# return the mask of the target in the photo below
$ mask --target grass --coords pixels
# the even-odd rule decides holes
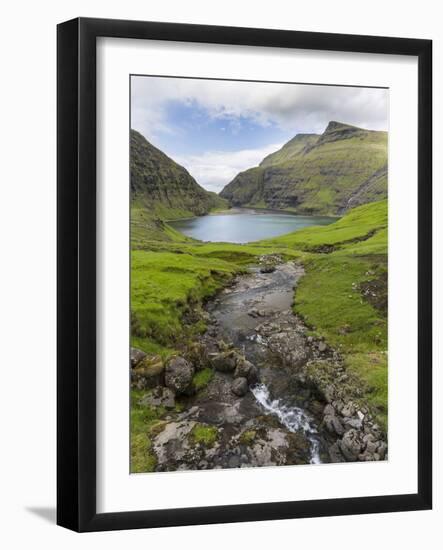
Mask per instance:
[[[374,306],[362,295],[361,288],[363,284],[376,280],[382,280],[387,271],[387,200],[356,208],[340,220],[328,226],[303,230],[274,240],[279,245],[283,242],[288,246],[298,247],[307,250],[318,250],[327,245],[332,247],[332,253],[310,253],[304,257],[305,276],[299,281],[294,300],[294,311],[302,316],[315,335],[323,337],[330,345],[340,351],[349,370],[359,379],[364,392],[364,399],[376,413],[378,420],[384,428],[387,424],[387,319],[385,314]]]
[[[153,472],[156,466],[156,458],[152,450],[151,436],[155,434],[155,428],[159,426],[159,421],[165,411],[162,407],[151,407],[140,404],[140,400],[149,393],[145,391],[131,390],[131,407],[130,412],[131,418],[130,422],[131,428],[131,473]]]
[[[387,200],[357,207],[331,225],[309,228],[273,239],[242,245],[227,243],[204,243],[187,238],[148,214],[139,211],[133,219],[131,265],[131,304],[136,330],[132,331],[132,345],[151,353],[167,356],[206,328],[199,314],[203,302],[212,296],[234,276],[265,254],[278,253],[286,260],[295,259],[304,263],[305,275],[299,282],[294,297],[294,310],[304,318],[312,333],[323,337],[329,345],[340,350],[348,369],[363,390],[363,399],[375,413],[380,424],[385,430],[387,423],[387,316],[363,296],[361,289],[368,281],[382,279],[387,269]],[[131,471],[152,471],[155,467],[155,458],[150,449],[150,430],[161,428],[162,411],[138,405],[140,394],[133,392],[131,415]],[[217,438],[217,429],[200,423],[192,430],[195,442],[211,446]],[[199,391],[206,386],[214,374],[210,368],[195,373],[194,384]]]
[[[197,391],[199,391],[206,387],[212,379],[214,375],[214,371],[210,368],[206,368],[195,373],[192,381],[193,385]]]
[[[191,435],[196,444],[202,444],[207,447],[212,447],[216,441],[218,437],[218,429],[214,426],[199,423],[194,426],[191,432]]]

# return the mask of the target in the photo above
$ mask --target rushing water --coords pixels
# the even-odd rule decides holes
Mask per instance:
[[[249,209],[240,209],[236,208],[227,212],[169,222],[171,226],[188,236],[202,241],[244,243],[278,236],[310,226],[319,225],[326,225],[333,222],[336,218],[321,216],[304,216],[280,212],[264,211]]]
[[[295,433],[302,429],[311,445],[311,464],[317,464],[321,463],[319,451],[320,445],[316,436],[317,430],[313,427],[311,418],[301,408],[294,406],[289,406],[284,403],[282,399],[276,399],[272,400],[268,388],[263,384],[258,384],[251,389],[256,400],[267,412],[276,416],[282,425],[286,427],[289,431]]]
[[[260,369],[261,382],[250,389],[261,410],[276,416],[282,426],[292,433],[303,433],[310,446],[310,464],[321,464],[320,452],[321,446],[315,420],[308,412],[296,405],[296,389],[288,383],[288,371],[269,354],[266,340],[255,329],[264,322],[278,324],[284,312],[290,311],[294,293],[294,287],[303,272],[301,268],[291,263],[279,265],[273,273],[261,273],[257,270],[238,279],[235,285],[221,294],[208,310],[217,321],[217,325],[222,332],[221,336],[234,343],[237,348],[242,350],[246,357]],[[261,316],[257,317],[249,315],[252,306],[261,310]]]

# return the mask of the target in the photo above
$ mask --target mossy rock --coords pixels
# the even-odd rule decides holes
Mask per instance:
[[[201,444],[207,447],[212,447],[215,443],[218,437],[218,429],[214,426],[198,423],[193,428],[190,435],[194,442],[198,444]]]
[[[131,385],[133,388],[142,389],[154,388],[156,386],[164,384],[164,364],[160,356],[156,355],[147,355],[131,372]]]
[[[254,430],[245,430],[240,436],[239,440],[241,444],[249,446],[253,443],[256,438],[257,434],[258,433]]]

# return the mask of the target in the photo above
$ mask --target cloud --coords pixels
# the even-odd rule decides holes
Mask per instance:
[[[293,132],[322,132],[330,120],[336,120],[370,129],[387,130],[388,91],[383,89],[312,85],[264,83],[236,81],[220,81],[176,78],[146,77],[133,77],[131,85],[132,93],[132,127],[150,135],[173,131],[166,123],[168,104],[172,101],[178,101],[188,105],[195,104],[204,109],[208,117],[225,120],[232,125],[241,118],[247,118],[264,127],[273,124]]]
[[[264,147],[255,149],[249,149],[229,152],[221,151],[209,151],[199,155],[192,155],[184,157],[176,157],[176,161],[185,167],[197,181],[201,185],[208,190],[216,192],[220,192],[226,184],[230,182],[238,173],[253,166],[257,166],[264,157],[282,147],[283,144],[271,144]]]
[[[191,111],[198,112],[203,120],[217,120],[220,124],[220,132],[226,132],[226,148],[230,149],[228,140],[234,136],[241,138],[242,131],[252,124],[260,134],[260,144],[292,137],[298,133],[322,133],[330,120],[334,120],[374,130],[387,130],[389,92],[384,89],[313,85],[262,83],[253,82],[138,76],[131,79],[131,127],[139,131],[155,144],[159,143],[170,156],[186,167],[201,185],[213,191],[220,191],[238,172],[258,164],[264,156],[278,149],[282,145],[273,143],[257,149],[247,149],[247,138],[236,140],[238,151],[220,151],[208,140],[203,139],[197,122],[192,132],[199,132],[194,143],[192,134],[172,108],[178,105],[192,107]],[[186,139],[193,146],[192,151],[184,156],[182,144]]]

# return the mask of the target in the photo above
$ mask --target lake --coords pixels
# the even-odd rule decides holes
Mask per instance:
[[[310,226],[321,225],[327,225],[337,220],[337,218],[322,216],[304,216],[275,211],[269,211],[235,208],[230,211],[198,217],[167,222],[174,228],[187,236],[203,241],[220,242],[245,243],[278,236]]]

